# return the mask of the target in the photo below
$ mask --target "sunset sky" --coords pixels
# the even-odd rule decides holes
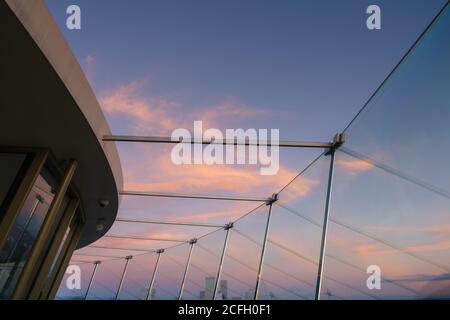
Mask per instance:
[[[382,12],[382,30],[371,31],[366,28],[366,8],[373,2],[363,0],[329,1],[77,1],[82,13],[82,30],[70,31],[65,27],[66,7],[74,1],[45,0],[49,8],[89,80],[114,134],[168,136],[177,128],[193,129],[193,121],[202,120],[205,128],[254,128],[279,129],[281,140],[331,141],[334,134],[343,130],[447,1],[441,1],[377,0]],[[356,298],[368,293],[365,284],[367,264],[379,264],[391,280],[397,280],[408,289],[387,282],[383,291],[374,295],[393,297],[414,297],[417,292],[426,295],[448,286],[448,277],[436,287],[426,288],[422,279],[450,274],[450,224],[448,200],[394,177],[372,164],[344,152],[337,154],[336,194],[330,229],[329,253],[364,269],[356,271],[331,258],[326,270],[331,279],[325,283],[330,298]],[[429,150],[431,142],[421,134],[431,128],[424,125],[416,135],[421,147],[413,150],[406,142],[414,126],[395,131],[403,114],[411,114],[403,120],[414,125],[420,120],[431,125],[437,122],[435,138],[443,135],[448,112],[436,103],[436,116],[428,117],[432,112],[408,112],[406,104],[413,110],[424,110],[422,101],[411,99],[410,92],[419,92],[428,97],[437,97],[448,82],[449,59],[432,52],[448,52],[448,46],[424,48],[404,69],[391,86],[400,93],[393,98],[388,89],[384,91],[371,110],[376,110],[349,129],[347,148],[434,185],[440,190],[450,190],[448,175],[439,174],[448,158],[433,160],[435,170],[425,170],[428,160],[420,154]],[[124,176],[124,190],[131,190],[268,197],[279,191],[324,150],[282,149],[280,153],[280,170],[275,176],[261,176],[256,165],[173,165],[170,159],[171,145],[118,143]],[[292,277],[314,283],[317,266],[280,249],[280,244],[317,261],[329,158],[322,157],[283,191],[274,211],[267,262],[284,270],[266,268],[263,297],[313,298],[313,289],[305,282],[294,286]],[[255,203],[220,201],[123,197],[118,216],[125,217],[194,222],[225,223],[236,219],[256,207]],[[224,266],[225,273],[242,277],[240,283],[230,275],[227,279],[236,292],[228,295],[245,296],[256,273],[259,245],[235,232],[230,241],[230,258]],[[186,240],[211,232],[211,228],[144,225],[117,222],[109,233]],[[387,240],[449,268],[440,268],[363,237],[345,227],[346,223]],[[166,260],[167,266],[159,281],[161,298],[172,298],[177,294],[175,280],[184,268]],[[243,218],[241,233],[260,242],[267,208],[263,206],[260,213]],[[100,239],[98,244],[148,249],[171,246],[164,242],[130,240]],[[217,259],[208,258],[208,248],[199,248],[193,256],[209,276],[215,276]],[[188,291],[197,294],[206,274],[193,274]],[[82,253],[126,256],[123,251],[85,248]],[[436,73],[415,73],[422,60],[434,60],[427,65],[429,70],[443,70],[438,81]],[[209,251],[219,253],[224,237],[212,234]],[[173,258],[183,263],[187,251],[187,245],[172,250]],[[122,259],[109,267],[120,275]],[[111,275],[103,275],[103,282],[114,288]],[[313,221],[316,225],[290,213],[289,208]],[[429,91],[420,91],[428,75]],[[440,39],[444,31],[437,30],[433,37]],[[357,290],[343,286],[332,279],[346,283]],[[443,93],[436,101],[446,101]],[[135,283],[145,281],[136,276]],[[136,290],[131,284],[128,291]],[[107,294],[99,289],[98,295]]]

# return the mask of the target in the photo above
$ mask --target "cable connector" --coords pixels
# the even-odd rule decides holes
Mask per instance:
[[[194,238],[190,240],[189,243],[189,244],[193,245],[193,244],[197,243],[197,239],[195,238]]]
[[[165,249],[161,249],[163,248],[156,250],[156,253],[161,254],[165,252]]]
[[[130,260],[134,257],[130,255],[128,256],[126,256],[125,258],[126,260]]]
[[[329,155],[334,152],[345,143],[345,134],[343,133],[338,133],[333,137],[332,147],[328,149],[325,155]]]
[[[271,205],[278,200],[278,194],[276,193],[274,193],[271,197],[266,200],[265,204],[267,205]]]
[[[228,230],[232,228],[233,228],[234,224],[233,222],[230,222],[226,224],[225,223],[224,230]]]

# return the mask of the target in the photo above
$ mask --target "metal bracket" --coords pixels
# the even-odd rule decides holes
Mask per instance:
[[[227,223],[224,227],[224,230],[228,230],[232,228],[233,228],[234,224],[233,222],[231,222]]]
[[[156,254],[157,253],[159,254],[164,253],[165,249],[161,249],[163,248],[156,250]]]
[[[190,240],[189,243],[189,244],[193,245],[193,244],[197,243],[197,239],[195,238],[194,238]]]
[[[271,197],[266,200],[265,204],[267,205],[271,205],[278,200],[278,194],[276,193],[274,193]]]
[[[325,149],[327,150],[325,154],[325,155],[329,155],[334,152],[345,143],[345,137],[344,133],[338,133],[334,136],[331,148]]]
[[[95,266],[96,265],[101,264],[101,262],[99,259],[98,261],[94,261]]]
[[[134,257],[130,255],[131,256],[126,256],[125,258],[126,260],[130,260]]]

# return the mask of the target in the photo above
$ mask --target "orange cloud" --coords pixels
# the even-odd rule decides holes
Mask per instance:
[[[170,115],[170,112],[179,107],[178,103],[164,99],[144,97],[139,93],[145,83],[145,79],[120,86],[114,90],[101,95],[100,100],[100,104],[105,112],[113,116],[123,116],[127,117],[132,121],[133,125],[132,129],[134,135],[151,127],[157,134],[176,128],[176,124]]]
[[[169,99],[144,95],[141,93],[148,80],[144,79],[122,85],[115,89],[101,94],[99,101],[102,108],[106,113],[112,116],[123,116],[131,120],[131,130],[133,134],[147,134],[150,129],[152,134],[170,135],[174,129],[181,128],[192,128],[193,121],[202,119],[204,130],[218,126],[227,119],[235,121],[238,118],[242,118],[267,114],[267,110],[258,109],[239,103],[236,98],[229,98],[219,104],[207,107],[200,110],[189,112],[181,112],[182,103]]]
[[[351,175],[356,176],[363,172],[370,170],[375,167],[374,166],[374,165],[366,161],[365,161],[358,159],[340,159],[336,161],[337,165],[350,173]]]

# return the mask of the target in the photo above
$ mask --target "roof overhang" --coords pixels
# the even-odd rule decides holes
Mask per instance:
[[[103,113],[93,92],[79,64],[43,1],[39,0],[8,0],[0,2],[0,41],[1,45],[0,56],[0,145],[19,147],[48,147],[58,162],[72,158],[78,160],[78,167],[73,182],[79,192],[86,221],[86,225],[79,244],[79,248],[91,243],[106,233],[115,220],[119,204],[119,192],[123,184],[122,171],[115,143],[101,141],[102,137],[111,133]],[[109,200],[109,205],[103,208],[99,204],[99,200]],[[104,226],[103,230],[96,230],[100,221]]]

